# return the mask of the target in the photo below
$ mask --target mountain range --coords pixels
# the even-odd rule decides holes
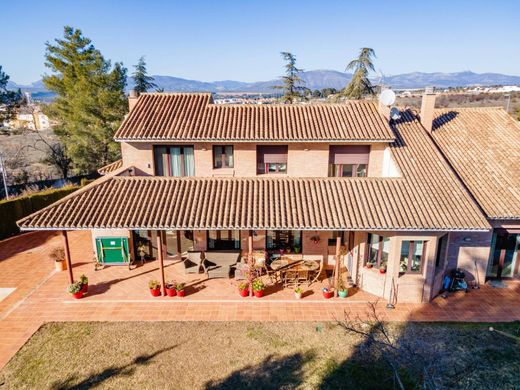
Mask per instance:
[[[520,76],[514,76],[495,73],[476,73],[469,71],[446,73],[437,72],[431,73],[417,72],[373,78],[373,82],[378,84],[382,81],[384,85],[396,89],[404,89],[423,88],[427,86],[434,86],[439,88],[456,87],[503,85],[520,85]],[[273,86],[281,85],[280,78],[267,81],[249,82],[243,82],[231,80],[208,82],[161,75],[154,75],[155,83],[165,91],[192,92],[273,92]],[[302,72],[301,77],[305,82],[305,86],[311,90],[327,88],[341,89],[351,80],[352,74],[331,70],[312,70]],[[36,94],[50,93],[44,87],[43,82],[39,80],[28,85],[19,85],[13,82],[8,82],[8,88],[14,89],[18,88]],[[129,78],[128,89],[132,89],[132,80]]]

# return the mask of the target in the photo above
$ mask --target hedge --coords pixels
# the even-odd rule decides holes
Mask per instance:
[[[77,190],[79,186],[67,186],[59,189],[50,189],[35,193],[18,197],[13,199],[7,199],[0,201],[0,240],[18,234],[20,231],[18,227],[16,221],[45,207],[57,201],[67,195]]]

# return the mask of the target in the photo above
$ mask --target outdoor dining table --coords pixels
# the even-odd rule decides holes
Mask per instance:
[[[282,273],[288,270],[293,270],[307,274],[306,275],[307,283],[310,284],[309,273],[313,271],[318,271],[320,267],[317,261],[309,260],[297,260],[285,258],[283,256],[278,259],[271,262],[270,266],[275,272]]]

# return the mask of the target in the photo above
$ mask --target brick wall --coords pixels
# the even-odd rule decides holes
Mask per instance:
[[[234,168],[227,168],[213,169],[213,143],[198,143],[184,143],[194,146],[195,170],[195,176],[227,176],[248,177],[257,176],[256,148],[257,144],[253,143],[234,143]],[[288,161],[287,176],[298,177],[328,177],[329,151],[329,143],[288,143]],[[121,142],[122,157],[124,166],[133,166],[137,168],[136,174],[154,175],[153,143]],[[384,155],[386,144],[374,143],[371,147],[368,171],[368,176],[381,177],[383,173]],[[223,146],[231,143],[218,143]],[[175,142],[171,144],[181,144]]]

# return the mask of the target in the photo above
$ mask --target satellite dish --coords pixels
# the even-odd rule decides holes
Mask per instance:
[[[395,101],[396,97],[395,93],[391,90],[390,89],[386,89],[381,92],[381,93],[379,97],[379,101],[384,105],[387,106],[391,106]]]
[[[392,107],[390,111],[390,118],[394,120],[396,120],[400,119],[401,116],[400,111],[397,107]]]

